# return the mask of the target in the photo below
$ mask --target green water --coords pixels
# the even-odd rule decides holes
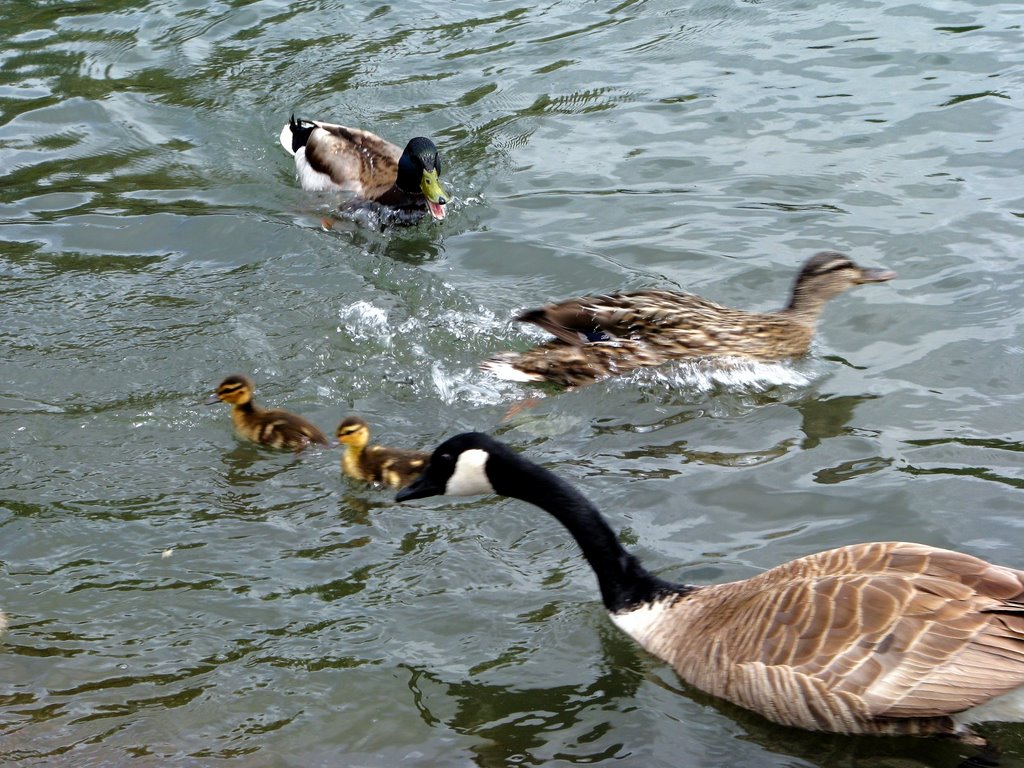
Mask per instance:
[[[196,405],[228,373],[250,373],[262,403],[300,412],[330,431],[349,412],[366,416],[383,442],[425,449],[465,429],[489,430],[579,485],[648,565],[665,578],[698,582],[744,578],[780,562],[844,543],[881,539],[921,540],[1024,568],[1022,386],[1022,16],[1016,3],[582,2],[545,3],[11,2],[0,3],[0,373],[4,444],[0,472],[0,604],[12,624],[0,648],[0,763],[21,766],[470,766],[601,764],[620,766],[956,766],[962,750],[940,742],[819,736],[784,729],[688,688],[609,624],[577,548],[550,518],[516,501],[482,498],[394,504],[392,494],[342,480],[337,449],[293,455],[264,450],[233,437],[226,408]],[[509,322],[519,310],[580,293],[666,285],[753,310],[780,307],[801,260],[827,247],[899,273],[891,284],[859,288],[829,304],[809,358],[734,375],[680,366],[545,398],[505,420],[509,407],[538,390],[491,378],[476,368],[492,352],[527,346],[539,336]],[[420,133],[436,139],[455,200],[445,223],[382,233],[346,220],[323,229],[332,201],[300,190],[276,136],[291,113],[369,128],[398,143]],[[1024,766],[1024,730],[1008,724],[984,729],[1005,749],[1004,766]]]

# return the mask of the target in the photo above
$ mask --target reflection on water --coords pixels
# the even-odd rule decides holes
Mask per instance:
[[[1024,472],[1018,455],[1024,450],[1024,442],[999,439],[939,438],[907,440],[907,444],[918,449],[908,449],[905,454],[908,463],[900,469],[912,475],[960,475],[1005,484],[1018,489],[1024,488]]]
[[[522,688],[483,683],[472,679],[447,681],[432,671],[409,666],[409,690],[420,717],[431,726],[442,725],[471,738],[474,765],[492,767],[534,763],[549,760],[569,764],[584,764],[629,758],[631,749],[628,745],[616,741],[607,723],[590,715],[593,710],[613,711],[627,706],[643,680],[636,656],[612,628],[603,628],[598,634],[601,653],[590,668],[596,673],[596,678],[586,684],[542,687],[543,680],[532,681],[524,678],[535,665],[525,665]],[[496,664],[507,664],[509,659],[497,659]],[[557,734],[557,746],[553,743],[552,734]]]

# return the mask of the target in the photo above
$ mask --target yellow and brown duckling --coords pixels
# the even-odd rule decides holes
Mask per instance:
[[[312,443],[326,446],[330,443],[317,427],[302,417],[284,410],[276,409],[269,410],[258,407],[253,401],[254,388],[250,379],[242,375],[233,375],[224,379],[205,403],[210,405],[222,400],[232,405],[231,417],[236,431],[242,436],[252,441],[274,448],[288,448],[298,453]]]
[[[351,416],[343,420],[338,427],[336,435],[339,441],[345,448],[341,463],[343,473],[353,478],[373,483],[379,483],[397,489],[405,487],[421,474],[429,456],[428,452],[392,448],[378,445],[368,445],[370,435],[369,426],[363,418]]]
[[[840,252],[821,252],[806,261],[796,279],[788,306],[773,312],[753,312],[729,308],[692,294],[663,290],[652,290],[575,298],[522,313],[515,319],[539,326],[557,338],[523,352],[501,353],[482,365],[500,377],[518,381],[547,381],[571,387],[678,359],[713,357],[734,357],[760,361],[777,361],[802,356],[809,349],[818,319],[827,301],[857,285],[888,281],[896,275],[889,270],[862,268]]]
[[[353,210],[367,204],[378,204],[390,210],[400,223],[414,223],[426,213],[441,221],[446,215],[448,196],[440,182],[441,162],[435,145],[429,138],[417,137],[410,140],[404,150],[369,131],[315,120],[297,120],[293,115],[280,133],[280,143],[295,159],[296,173],[302,187],[308,191],[340,191],[352,193],[357,198],[345,207]]]

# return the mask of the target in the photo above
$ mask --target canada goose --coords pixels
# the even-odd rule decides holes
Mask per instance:
[[[682,679],[700,689],[754,711],[777,723],[813,730],[852,734],[946,735],[983,747],[986,742],[966,727],[975,721],[1024,720],[1024,572],[953,551],[904,542],[876,542],[842,547],[797,559],[740,582],[700,586],[670,583],[650,573],[624,549],[598,510],[570,484],[482,433],[465,433],[447,440],[434,451],[421,478],[397,494],[398,502],[434,495],[493,493],[515,497],[544,508],[567,528],[595,572],[605,606],[613,622],[649,652],[672,665]]]
[[[537,325],[557,337],[524,352],[502,352],[481,365],[500,377],[518,381],[547,381],[571,387],[676,359],[710,357],[735,357],[763,361],[774,361],[801,356],[808,350],[820,315],[827,301],[856,285],[888,281],[896,275],[892,271],[862,268],[842,253],[822,251],[806,261],[795,281],[788,306],[774,312],[751,312],[729,308],[692,294],[656,289],[627,293],[579,297],[521,313],[515,320]]]
[[[376,445],[367,446],[370,434],[367,422],[359,417],[350,415],[340,423],[336,434],[340,443],[346,447],[341,463],[343,473],[358,480],[382,484],[399,490],[420,475],[429,457],[427,452],[399,449]]]
[[[369,131],[313,120],[296,120],[294,114],[279,135],[280,144],[295,158],[296,172],[302,187],[309,191],[337,191],[352,192],[362,202],[368,201],[383,206],[396,214],[398,223],[414,223],[427,212],[437,220],[445,219],[448,196],[440,183],[441,163],[436,146],[430,139],[421,136],[411,139],[404,150]]]
[[[231,418],[236,431],[249,440],[275,448],[288,448],[298,452],[312,443],[328,446],[328,440],[318,428],[304,418],[284,410],[264,410],[253,403],[253,383],[244,375],[232,375],[223,380],[205,403],[209,405],[221,401],[232,404]]]

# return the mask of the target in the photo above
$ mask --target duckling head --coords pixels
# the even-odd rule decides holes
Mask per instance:
[[[441,163],[436,146],[429,138],[417,137],[409,141],[399,161],[396,185],[407,194],[422,195],[425,199],[431,216],[438,220],[444,219],[446,215],[447,195],[439,180],[441,172]]]
[[[339,425],[336,432],[336,436],[341,444],[353,447],[359,449],[365,447],[369,440],[369,426],[366,421],[359,417],[351,416],[344,419]]]
[[[233,405],[243,405],[252,401],[254,387],[250,379],[242,375],[233,375],[227,377],[219,384],[214,392],[206,402],[206,404],[213,404],[219,401],[227,402]]]
[[[832,251],[816,253],[805,262],[795,281],[789,309],[799,311],[803,305],[817,306],[857,285],[868,283],[885,282],[895,277],[895,272],[889,270],[861,267],[844,254]]]

